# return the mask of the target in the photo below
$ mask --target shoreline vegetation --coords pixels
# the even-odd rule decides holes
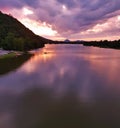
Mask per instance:
[[[27,52],[16,51],[8,52],[8,51],[3,54],[0,54],[0,60],[3,59],[12,58],[20,56],[27,54],[31,54],[32,55],[31,53]]]
[[[90,46],[102,48],[116,49],[120,50],[120,40],[116,40],[112,41],[105,40],[103,41],[98,41],[84,42],[83,45],[86,46]]]
[[[16,57],[16,54],[13,52],[8,52],[10,53],[0,55],[0,59],[4,59]]]
[[[3,50],[7,50],[11,51],[9,50],[20,51],[28,51],[30,50],[44,47],[45,43],[47,43],[52,40],[50,40],[45,38],[37,35],[32,32],[32,31],[27,28],[21,23],[16,19],[10,15],[4,14],[0,11],[0,48],[5,49]]]
[[[74,41],[69,41],[68,39],[64,41],[55,41],[44,38],[34,34],[32,31],[27,28],[21,23],[16,19],[10,15],[4,14],[0,11],[0,52],[5,50],[9,51],[8,52],[3,54],[0,53],[0,59],[3,58],[15,57],[34,49],[42,48],[46,45],[44,44],[81,44],[84,46],[92,46],[96,47],[105,48],[120,49],[120,38],[119,40],[111,41],[106,40],[102,41],[84,41],[80,40]],[[12,51],[14,52],[11,52]],[[18,52],[15,52],[16,51]]]
[[[116,49],[120,50],[120,39],[118,40],[110,41],[106,40],[96,41],[71,41],[67,42],[63,41],[54,41],[48,44],[82,44],[84,46],[90,46],[102,48]]]
[[[72,44],[82,44],[84,46],[90,46],[102,48],[113,49],[120,50],[120,40],[113,41],[109,41],[105,40],[103,41],[87,41],[89,42],[85,41],[72,41],[68,42],[60,41],[52,41],[48,43],[44,43],[47,44],[69,44],[67,45]],[[10,51],[7,50],[7,51],[3,49],[0,49],[0,60],[3,59],[12,58],[20,56],[24,54],[33,54],[31,52],[27,51],[12,51],[8,50]]]

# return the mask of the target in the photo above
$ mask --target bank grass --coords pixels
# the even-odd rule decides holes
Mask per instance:
[[[0,55],[0,59],[4,59],[17,57],[18,56],[22,54],[23,53],[15,52],[11,52],[3,55]]]
[[[10,53],[2,55],[0,55],[0,59],[4,59],[16,57],[18,55],[14,52],[10,52]]]

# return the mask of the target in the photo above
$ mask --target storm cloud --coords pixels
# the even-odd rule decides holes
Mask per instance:
[[[91,29],[97,25],[97,24],[101,24],[101,25],[108,21],[110,19],[120,16],[120,0],[75,0],[20,0],[22,1],[14,0],[5,0],[1,2],[0,3],[0,8],[4,7],[13,8],[17,8],[30,7],[33,12],[34,12],[33,16],[28,17],[41,22],[46,22],[46,23],[51,25],[53,29],[57,31],[60,35],[64,36],[72,34],[76,34]],[[116,29],[116,31],[119,35],[120,26],[118,24],[117,28],[115,24],[114,33]],[[120,22],[119,18],[118,21],[114,21],[116,22]],[[113,25],[110,27],[114,27],[114,22]],[[109,31],[112,31],[110,28]]]

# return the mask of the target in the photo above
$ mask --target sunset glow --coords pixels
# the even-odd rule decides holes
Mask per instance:
[[[120,128],[120,0],[0,0],[0,128]]]
[[[43,36],[55,36],[57,33],[57,31],[53,30],[51,25],[47,25],[46,22],[40,23],[39,22],[28,19],[22,19],[21,22],[27,27],[32,30],[35,34]]]
[[[68,8],[64,5],[63,4],[62,8],[64,11]]]
[[[34,13],[32,10],[25,8],[23,8],[23,14],[26,15],[30,15]]]
[[[94,1],[86,0],[82,1],[82,0],[67,1],[59,0],[50,0],[48,4],[48,0],[46,1],[38,1],[40,0],[32,1],[24,0],[19,2],[15,0],[10,2],[11,1],[6,0],[6,1],[0,3],[0,10],[4,13],[10,14],[14,17],[18,19],[20,21],[27,27],[32,30],[35,34],[55,40],[63,40],[67,38],[71,40],[95,40],[93,39],[99,40],[106,39],[110,40],[119,39],[120,31],[120,7],[117,5],[120,5],[120,1],[116,0],[112,1],[108,0],[106,2],[103,0],[92,0]],[[110,5],[112,6],[107,6]]]

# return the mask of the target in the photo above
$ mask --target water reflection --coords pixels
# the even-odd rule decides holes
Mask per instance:
[[[120,86],[119,71],[120,55],[118,50],[113,50],[96,48],[92,47],[84,47],[80,45],[48,45],[43,49],[38,50],[33,57],[21,67],[19,69],[4,76],[0,77],[0,117],[1,121],[0,123],[0,127],[5,128],[41,128],[39,127],[46,128],[50,127],[55,128],[63,127],[68,128],[77,128],[81,127],[84,128],[88,127],[95,128],[104,128],[108,127],[111,128],[115,128],[120,127]]]
[[[29,59],[31,58],[29,57],[33,56],[29,54],[25,54],[17,57],[8,58],[0,59],[0,75],[3,75],[17,69],[19,67]]]
[[[23,93],[17,100],[18,101],[16,106],[15,107],[15,123],[17,128],[35,128],[33,127],[40,128],[57,128],[62,128],[60,127],[67,128],[75,128],[73,127],[80,128],[78,127],[87,128],[87,127],[94,128],[99,128],[103,127],[104,128],[108,127],[112,128],[120,126],[119,120],[120,116],[120,103],[119,103],[115,101],[111,102],[105,99],[103,100],[105,101],[99,101],[92,104],[85,104],[80,98],[79,100],[77,96],[74,92],[68,91],[64,96],[60,97],[56,97],[54,96],[52,91],[47,89],[47,90],[42,89],[38,88],[33,89]]]

